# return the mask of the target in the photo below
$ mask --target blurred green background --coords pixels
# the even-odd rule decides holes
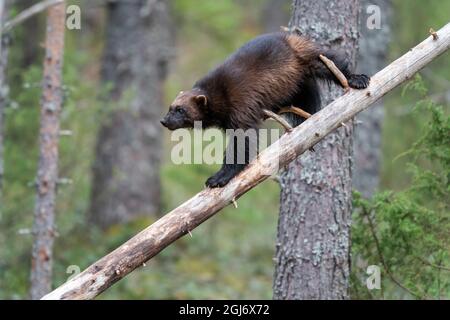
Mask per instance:
[[[100,296],[103,299],[118,298],[125,299],[212,299],[270,299],[272,295],[273,260],[279,202],[279,186],[273,181],[266,181],[239,199],[239,208],[228,207],[192,232],[193,237],[184,237]],[[54,286],[59,285],[69,277],[67,266],[76,265],[83,269],[151,223],[152,219],[141,219],[125,225],[115,226],[103,232],[85,224],[85,215],[89,205],[90,177],[96,133],[101,115],[101,104],[99,100],[98,72],[103,42],[104,18],[95,27],[67,32],[64,71],[66,101],[62,116],[62,128],[73,130],[74,136],[61,138],[60,176],[72,179],[72,184],[61,186],[58,191],[57,208],[58,235],[55,244]],[[42,73],[41,60],[24,68],[21,64],[24,52],[22,46],[27,36],[20,26],[15,31],[10,55],[9,72],[11,104],[7,109],[3,211],[0,221],[0,299],[22,299],[28,297],[30,258],[32,240],[31,231],[35,198],[32,184],[36,173],[38,139],[40,84]],[[263,31],[262,11],[266,1],[230,0],[203,1],[201,5],[195,5],[189,0],[173,0],[171,5],[175,23],[177,55],[170,67],[170,73],[166,86],[167,106],[178,91],[191,87],[192,83],[243,43]],[[399,192],[411,185],[413,176],[406,169],[406,163],[414,160],[414,155],[397,156],[411,148],[418,139],[429,116],[412,110],[418,99],[415,93],[401,94],[401,89],[396,89],[385,98],[386,113],[383,131],[381,183],[380,190]],[[393,60],[427,37],[430,26],[438,29],[450,19],[450,1],[435,0],[424,2],[420,0],[395,0],[389,61]],[[202,189],[205,179],[216,171],[217,167],[202,165],[173,165],[169,160],[171,142],[165,132],[165,158],[161,174],[163,186],[163,213],[170,211]],[[442,99],[447,115],[450,78],[450,59],[447,53],[431,64],[421,75],[430,95]],[[384,294],[386,298],[411,297],[388,283]],[[447,283],[440,295],[449,298],[448,275],[448,270],[441,281]],[[353,255],[357,254],[364,237],[357,237]],[[354,290],[352,298],[368,298],[367,294]],[[43,42],[43,30],[34,35],[36,41]],[[289,13],[290,5],[288,0],[285,9]],[[426,160],[424,166],[432,165]],[[400,267],[397,272],[402,275]]]

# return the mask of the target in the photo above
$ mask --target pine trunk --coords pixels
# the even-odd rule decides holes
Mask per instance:
[[[40,155],[37,176],[37,193],[35,209],[33,230],[34,240],[32,252],[31,280],[30,299],[39,299],[51,290],[52,276],[52,252],[55,233],[55,203],[58,174],[58,152],[61,104],[63,99],[62,82],[62,73],[64,42],[65,20],[65,4],[61,3],[48,9],[46,42],[45,46],[46,50],[44,61],[44,69],[42,89],[40,133]]]
[[[161,0],[153,1],[136,0],[128,1],[112,2],[108,4],[108,20],[106,34],[106,45],[104,53],[102,69],[102,80],[105,86],[112,85],[105,107],[108,113],[99,133],[96,150],[96,158],[93,169],[93,187],[90,212],[90,221],[103,228],[114,224],[128,221],[136,217],[158,215],[160,207],[160,182],[159,173],[161,158],[161,129],[159,120],[162,113],[163,81],[166,75],[169,52],[170,36],[169,14],[166,2]]]
[[[276,266],[274,278],[274,299],[348,299],[348,293],[350,266],[350,240],[352,187],[351,183],[353,123],[349,122],[328,136],[315,146],[315,153],[309,152],[291,163],[281,175],[281,186],[280,213],[276,249]],[[326,1],[308,0],[294,0],[290,27],[299,27],[301,32],[327,48],[331,48],[343,51],[349,60],[355,62],[358,38],[358,22],[359,4],[358,0],[330,0]],[[337,86],[323,84],[322,89],[322,106],[326,105],[344,92]]]

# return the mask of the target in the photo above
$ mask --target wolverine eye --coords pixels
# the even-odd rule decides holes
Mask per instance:
[[[184,109],[180,106],[178,106],[175,108],[175,112],[180,113],[184,113]]]

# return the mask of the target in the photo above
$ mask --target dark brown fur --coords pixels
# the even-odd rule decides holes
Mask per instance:
[[[258,125],[263,118],[262,109],[268,109],[276,112],[278,108],[286,105],[298,93],[299,85],[307,75],[307,71],[312,60],[318,56],[316,48],[311,43],[300,37],[280,33],[260,36],[242,47],[221,65],[195,84],[194,87],[202,90],[209,98],[209,110],[212,116],[220,120],[223,128],[238,129],[236,128],[246,129],[253,128]]]
[[[320,108],[320,98],[316,78],[337,83],[337,79],[319,59],[319,54],[324,54],[332,60],[348,79],[351,87],[360,89],[368,86],[369,78],[364,75],[354,75],[350,73],[346,60],[333,51],[324,52],[310,40],[297,35],[285,33],[273,33],[259,36],[243,46],[234,53],[223,63],[197,82],[190,91],[180,93],[172,104],[162,123],[171,130],[183,127],[193,127],[194,121],[202,121],[204,128],[214,126],[224,129],[246,129],[257,128],[264,117],[262,110],[266,109],[277,113],[281,107],[293,105],[301,107],[312,114]],[[224,165],[221,170],[207,181],[207,185],[214,187],[225,184],[244,167]]]

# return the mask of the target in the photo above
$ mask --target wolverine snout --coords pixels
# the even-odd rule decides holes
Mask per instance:
[[[179,121],[173,117],[174,116],[167,114],[164,118],[160,120],[160,122],[162,125],[170,130],[173,130],[183,127],[179,125]]]

